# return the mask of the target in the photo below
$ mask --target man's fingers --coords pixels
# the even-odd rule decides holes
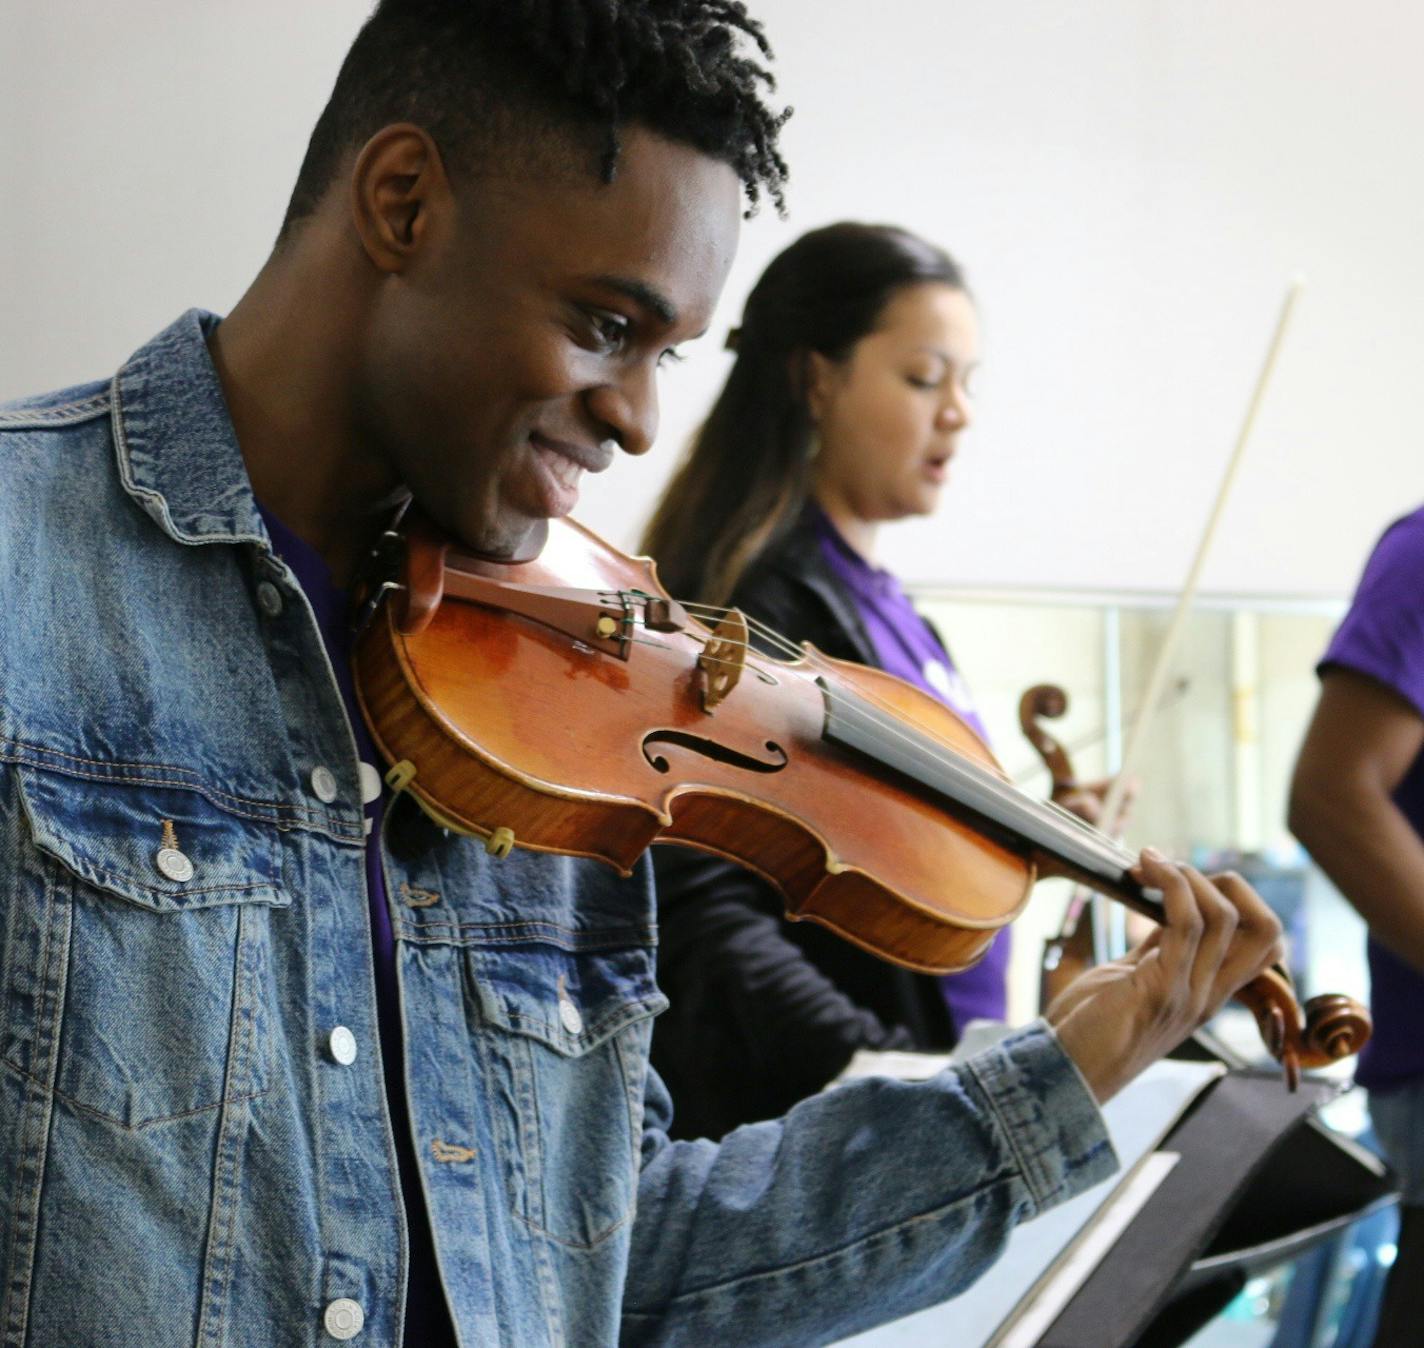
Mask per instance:
[[[1202,935],[1204,923],[1190,885],[1180,869],[1151,848],[1143,849],[1139,863],[1132,872],[1144,886],[1156,888],[1163,894],[1164,920],[1158,947],[1163,964],[1174,980],[1189,977]]]
[[[1237,873],[1229,871],[1213,875],[1211,881],[1238,911],[1242,928],[1248,932],[1259,933],[1273,940],[1280,935],[1281,928],[1278,918],[1252,886]]]
[[[1250,884],[1233,871],[1212,876],[1212,881],[1222,893],[1238,910],[1240,931],[1234,956],[1241,964],[1249,966],[1242,981],[1247,981],[1275,963],[1284,963],[1286,953],[1281,921]]]
[[[1202,1004],[1219,1002],[1220,996],[1217,987],[1222,969],[1229,964],[1240,921],[1238,906],[1208,878],[1191,866],[1183,865],[1181,870],[1191,890],[1203,919],[1203,930],[1192,972],[1192,990]]]
[[[1134,965],[1141,962],[1144,957],[1159,947],[1163,931],[1162,927],[1154,925],[1149,933],[1123,956],[1121,962]]]

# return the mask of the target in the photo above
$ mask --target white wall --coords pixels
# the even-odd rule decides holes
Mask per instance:
[[[1206,579],[1208,589],[1334,595],[1346,592],[1377,529],[1424,495],[1413,413],[1417,369],[1424,363],[1424,185],[1415,144],[1424,116],[1424,83],[1417,75],[1424,11],[1396,0],[1347,7],[1322,0],[1095,0],[1073,6],[1034,0],[753,0],[778,50],[782,90],[798,110],[785,135],[793,170],[791,221],[754,220],[707,348],[667,376],[662,455],[592,487],[581,515],[619,541],[630,543],[675,454],[726,371],[719,340],[764,261],[803,229],[843,216],[899,221],[948,244],[966,264],[987,320],[987,361],[979,385],[980,415],[939,518],[897,529],[886,551],[909,577],[959,584],[1174,588],[1184,571],[1234,435],[1288,276],[1301,270],[1310,282]],[[102,374],[187,304],[230,307],[270,245],[311,124],[365,9],[364,0],[0,0],[0,398]]]

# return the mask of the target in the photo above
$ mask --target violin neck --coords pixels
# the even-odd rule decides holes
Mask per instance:
[[[1143,887],[1129,874],[1137,856],[1072,814],[1055,805],[1029,796],[989,769],[945,745],[928,738],[850,688],[818,678],[825,702],[824,739],[876,763],[922,794],[927,792],[953,813],[970,816],[984,831],[1007,847],[1038,862],[1041,869],[1071,877],[1160,922],[1164,918],[1160,891]]]

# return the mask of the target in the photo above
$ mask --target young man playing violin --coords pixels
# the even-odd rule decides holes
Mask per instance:
[[[1248,887],[1144,855],[1140,877],[1164,891],[1169,922],[1158,939],[1080,982],[1043,1022],[924,1085],[861,1082],[713,1144],[668,1142],[666,1093],[646,1065],[651,1019],[658,1011],[651,883],[552,855],[488,856],[478,841],[445,835],[404,796],[384,807],[378,763],[352,705],[342,595],[393,506],[408,495],[471,550],[508,559],[538,551],[548,519],[573,509],[580,475],[651,447],[659,358],[706,328],[732,259],[744,193],[779,198],[783,172],[742,5],[722,0],[386,1],[354,45],[317,128],[274,254],[227,319],[190,311],[104,381],[0,408],[0,567],[8,594],[0,629],[0,1342],[19,1344],[432,1344],[821,1343],[953,1294],[992,1261],[1013,1225],[1109,1174],[1115,1163],[1097,1107],[1277,956],[1278,926]]]

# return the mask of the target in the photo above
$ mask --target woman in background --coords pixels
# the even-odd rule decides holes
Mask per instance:
[[[806,234],[773,259],[747,300],[742,327],[727,339],[737,359],[720,396],[660,503],[643,541],[669,593],[714,605],[734,605],[796,643],[810,641],[825,654],[886,669],[933,694],[984,735],[969,694],[939,636],[876,558],[881,525],[935,510],[961,435],[971,422],[968,383],[980,356],[977,314],[959,267],[943,250],[900,228],[841,222]],[[789,923],[771,886],[735,864],[682,849],[654,849],[659,891],[660,981],[672,1004],[656,1025],[652,1059],[675,1097],[675,1127],[682,1136],[719,1136],[738,1124],[776,1116],[838,1075],[857,1048],[948,1051],[970,1019],[1005,1019],[1009,935],[1006,928],[974,969],[940,979],[891,966],[812,923]],[[1092,799],[1068,804],[1091,816]]]

